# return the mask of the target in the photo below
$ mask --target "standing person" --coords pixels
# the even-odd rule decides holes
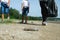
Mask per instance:
[[[46,23],[47,17],[46,15],[47,11],[45,5],[46,3],[47,5],[47,0],[39,0],[41,8],[42,18],[42,25],[47,25],[47,21]]]
[[[42,15],[43,21],[42,20],[42,25],[47,25],[47,21],[46,23],[47,17],[57,17],[58,15],[58,8],[55,2],[55,0],[39,0],[41,8]]]
[[[29,12],[29,4],[28,0],[23,0],[22,4],[21,8],[22,6],[22,23],[24,23],[24,16],[25,18],[25,24],[26,24],[28,19],[27,15]]]
[[[4,14],[6,13],[8,16],[8,20],[9,18],[9,12],[10,0],[1,0],[1,4],[2,16],[2,21],[4,21]]]

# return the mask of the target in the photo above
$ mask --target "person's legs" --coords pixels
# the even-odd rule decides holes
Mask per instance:
[[[25,16],[25,23],[27,23],[28,18],[29,17]]]
[[[25,16],[25,23],[27,23],[28,17],[29,16],[27,16],[29,12],[29,8],[27,6]]]
[[[42,25],[47,25],[47,18],[45,14],[44,15],[45,11],[43,12],[42,10]]]
[[[9,21],[10,17],[9,12],[7,15],[9,16],[7,18]]]
[[[22,22],[20,23],[24,23],[24,20],[25,8],[23,8],[22,13]]]
[[[1,5],[2,17],[2,21],[4,21],[4,12],[5,8]]]
[[[47,25],[47,17],[43,15],[42,18],[42,25]]]
[[[22,22],[20,23],[24,23],[24,16],[22,16]]]
[[[46,15],[47,13],[45,8],[43,8],[42,11],[42,25],[47,25],[47,16]]]
[[[4,21],[4,14],[2,14],[2,21]]]
[[[47,13],[46,8],[44,4],[46,3],[41,1],[40,2],[41,7],[42,19],[42,25],[47,25],[46,20],[47,20],[46,13]]]
[[[5,10],[7,14],[8,18],[7,16],[8,21],[10,18],[9,12],[9,8],[5,8]]]
[[[40,10],[42,11],[42,22],[46,22],[47,18],[46,14],[46,10],[44,9]]]

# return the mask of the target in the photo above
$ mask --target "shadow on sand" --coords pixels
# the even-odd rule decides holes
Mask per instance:
[[[42,26],[42,24],[30,23],[26,23],[16,22],[19,24],[31,25],[38,26]]]
[[[10,24],[8,23],[13,24],[22,24],[29,25],[40,26],[45,26],[40,23],[32,23],[30,22],[26,24],[24,23],[19,22],[7,21],[2,21],[4,22],[0,21],[0,23]]]

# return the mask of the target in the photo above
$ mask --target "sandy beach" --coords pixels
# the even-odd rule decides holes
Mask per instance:
[[[48,25],[47,26],[43,26],[41,25],[41,21],[28,21],[28,24],[23,24],[16,22],[18,23],[0,23],[0,40],[60,40],[60,22],[48,22]],[[32,29],[31,30],[27,30],[28,29]],[[33,28],[35,30],[32,30]],[[23,29],[27,29],[25,30]]]

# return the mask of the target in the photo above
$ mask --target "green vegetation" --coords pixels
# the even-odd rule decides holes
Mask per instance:
[[[19,19],[21,16],[21,15],[18,10],[10,8],[10,17],[15,19]]]

